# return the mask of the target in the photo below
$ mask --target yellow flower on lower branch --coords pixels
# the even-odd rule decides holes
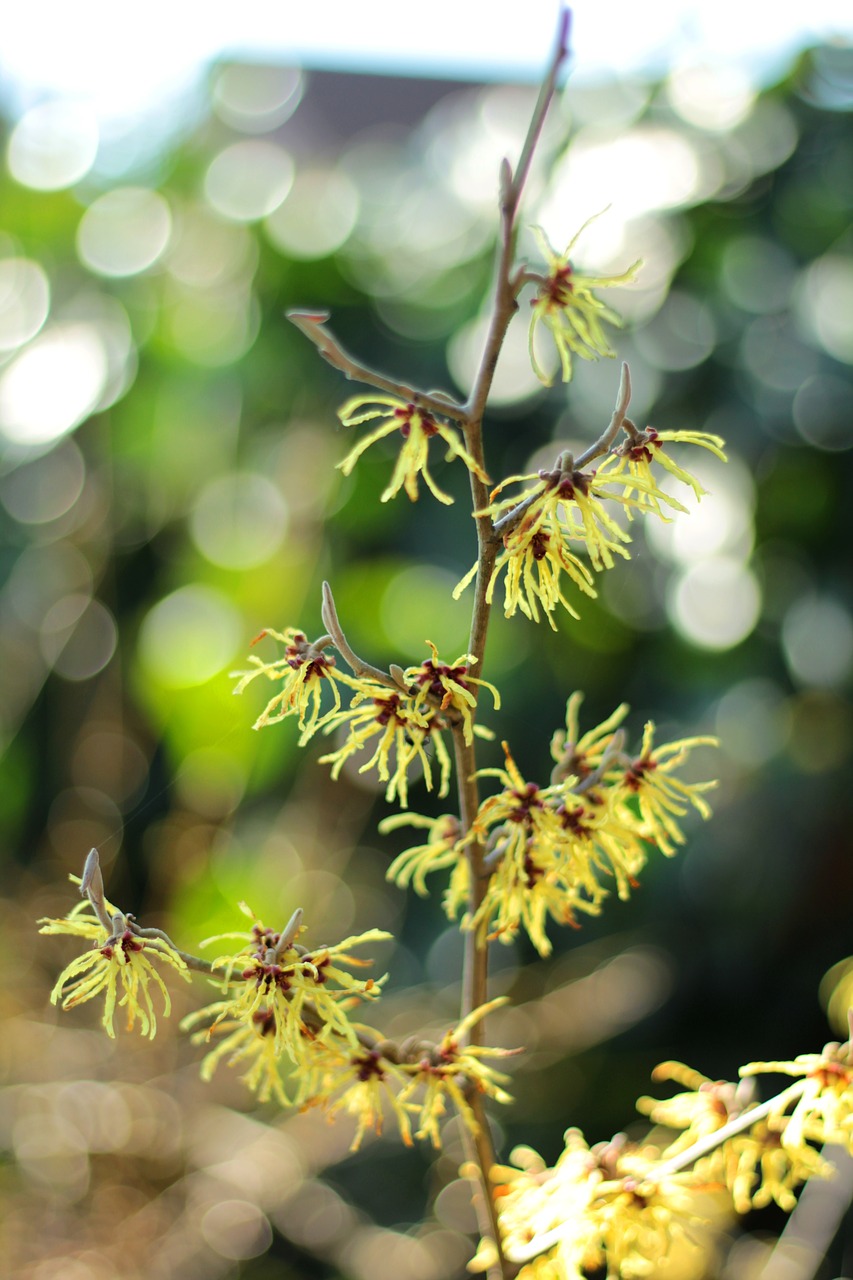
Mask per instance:
[[[356,1120],[356,1131],[350,1150],[357,1150],[368,1130],[382,1134],[385,1110],[391,1108],[404,1144],[412,1145],[411,1126],[408,1107],[401,1101],[401,1092],[408,1079],[404,1070],[376,1049],[360,1045],[355,1051],[344,1045],[319,1046],[313,1061],[311,1078],[305,1089],[303,1107],[321,1106],[333,1118],[342,1111]]]
[[[769,1118],[781,1131],[782,1143],[788,1150],[801,1149],[806,1142],[839,1143],[853,1153],[853,1045],[849,1041],[842,1044],[832,1043],[825,1046],[822,1053],[798,1055],[794,1060],[755,1062],[745,1065],[739,1073],[744,1077],[767,1073],[777,1073],[801,1078],[798,1082],[782,1092]],[[792,1105],[791,1115],[785,1115]]]
[[[224,1057],[233,1062],[253,1060],[248,1083],[279,1095],[270,1060],[284,1055],[301,1071],[313,1068],[315,1045],[341,1041],[355,1048],[359,1040],[347,1012],[352,1005],[378,999],[385,978],[358,980],[348,970],[371,963],[350,954],[356,947],[392,936],[376,928],[337,944],[306,949],[295,942],[301,912],[296,914],[296,925],[278,933],[256,920],[250,933],[236,934],[247,943],[236,953],[221,956],[212,962],[212,970],[222,972],[221,984],[224,998],[185,1019],[184,1027],[192,1027],[207,1019],[206,1039],[223,1034],[229,1038],[215,1049],[203,1069],[209,1075]]]
[[[102,995],[105,999],[103,1026],[111,1038],[115,1038],[114,1018],[116,1007],[125,1009],[127,1031],[138,1025],[143,1035],[153,1038],[158,1027],[150,987],[155,986],[162,995],[164,1016],[171,1013],[171,1002],[168,990],[154,963],[166,964],[189,982],[189,974],[182,958],[164,941],[139,937],[128,926],[112,937],[94,915],[88,901],[74,908],[66,919],[42,919],[40,932],[44,934],[68,934],[90,940],[94,947],[73,960],[61,973],[49,997],[54,1005],[61,1000],[63,1009],[69,1009]]]
[[[396,691],[381,683],[362,680],[350,708],[336,711],[328,718],[324,732],[328,733],[345,726],[348,735],[338,749],[321,757],[321,763],[332,763],[332,778],[337,778],[345,762],[352,756],[371,746],[374,752],[360,768],[361,773],[375,767],[380,779],[387,783],[386,798],[391,801],[398,797],[401,805],[406,808],[408,800],[408,770],[416,760],[421,764],[427,789],[433,787],[433,766],[426,748],[433,747],[439,770],[438,796],[445,796],[449,789],[451,762],[440,732],[447,726],[439,710],[426,704],[417,705],[415,698],[402,690]]]
[[[381,424],[368,433],[338,465],[345,475],[349,475],[363,452],[372,444],[396,431],[400,432],[403,443],[391,480],[380,498],[384,502],[395,496],[402,487],[412,502],[418,499],[418,474],[422,475],[427,486],[436,498],[444,504],[451,504],[453,499],[437,487],[428,469],[428,449],[431,438],[438,437],[448,446],[447,459],[459,457],[470,471],[486,484],[489,480],[484,471],[465,448],[458,430],[441,421],[430,412],[393,396],[370,394],[354,396],[339,409],[339,417],[344,426],[353,426],[378,419]]]
[[[466,1044],[465,1038],[469,1029],[494,1009],[506,1003],[506,997],[500,997],[477,1008],[446,1034],[437,1045],[423,1043],[413,1049],[410,1063],[402,1064],[409,1077],[409,1082],[399,1096],[398,1102],[405,1105],[420,1122],[415,1137],[430,1140],[435,1148],[441,1147],[440,1127],[451,1102],[468,1129],[476,1134],[478,1127],[469,1099],[471,1092],[487,1096],[501,1103],[509,1103],[513,1099],[502,1087],[509,1077],[484,1063],[483,1058],[513,1055],[518,1051]]]

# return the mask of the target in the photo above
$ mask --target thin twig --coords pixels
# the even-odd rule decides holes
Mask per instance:
[[[325,327],[330,313],[292,310],[286,313],[288,319],[313,343],[321,357],[350,380],[364,383],[395,396],[406,402],[461,423],[467,419],[467,411],[451,397],[441,392],[424,392],[392,379],[369,368],[349,356]]]
[[[523,272],[513,272],[517,231],[516,216],[529,169],[557,83],[558,76],[568,51],[569,10],[562,10],[555,46],[514,174],[506,159],[499,174],[500,227],[491,317],[479,364],[461,420],[466,447],[483,474],[486,470],[483,437],[483,419],[499,356],[512,318],[517,311]],[[470,482],[478,545],[477,571],[468,650],[481,676],[490,615],[489,587],[501,541],[485,511],[489,503],[489,489],[474,471],[470,471]],[[466,1138],[466,1149],[479,1172],[476,1205],[481,1235],[494,1241],[497,1256],[488,1269],[489,1280],[507,1280],[514,1271],[503,1254],[490,1174],[496,1156],[479,1097],[476,1101],[477,1139]],[[463,1018],[487,1001],[488,975],[488,944],[485,924],[465,933],[461,1013]],[[463,833],[470,831],[479,808],[476,753],[473,741],[468,743],[459,725],[453,727],[460,820]],[[481,840],[471,840],[466,846],[470,883],[468,909],[472,917],[481,906],[490,875],[484,864],[485,851]],[[482,1019],[469,1030],[471,1043],[483,1044],[484,1028]]]
[[[399,692],[399,685],[390,674],[361,659],[350,646],[339,621],[331,587],[325,580],[322,585],[322,619],[330,634],[335,647],[339,650],[357,677],[369,677]]]

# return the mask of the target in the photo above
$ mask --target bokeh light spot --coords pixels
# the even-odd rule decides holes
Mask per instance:
[[[269,479],[257,473],[243,472],[229,474],[212,480],[200,493],[190,517],[190,532],[199,550],[211,562],[229,569],[246,569],[264,563],[279,549],[286,533],[288,518],[287,505],[279,490]]]
[[[81,494],[85,480],[85,464],[81,452],[72,440],[66,440],[61,446],[19,466],[0,479],[0,502],[13,518],[24,524],[43,524],[58,518],[70,510]]]
[[[359,200],[356,187],[343,172],[336,170],[316,170],[299,173],[288,196],[280,206],[263,224],[270,242],[285,255],[301,260],[313,260],[327,256],[340,248],[352,232],[358,214]]]
[[[687,512],[672,512],[668,523],[653,519],[645,521],[646,537],[654,549],[671,561],[689,567],[698,559],[716,556],[723,552],[745,558],[751,553],[754,537],[752,514],[754,503],[754,487],[749,471],[738,459],[731,456],[727,464],[700,450],[690,450],[688,446],[666,444],[666,448],[678,464],[684,467],[701,482],[706,492],[698,502],[683,485],[661,475],[661,486],[689,508]]]
[[[782,626],[782,649],[792,675],[802,684],[827,688],[843,684],[850,673],[853,662],[853,621],[849,612],[840,601],[830,596],[809,594],[795,602],[786,613]]]
[[[191,687],[205,683],[220,672],[235,656],[242,634],[242,622],[239,612],[224,594],[204,585],[194,584],[178,589],[154,605],[143,621],[139,638],[139,655],[150,676],[169,688]]]
[[[635,342],[642,355],[657,368],[673,372],[692,368],[704,361],[713,351],[716,339],[714,322],[709,308],[697,299],[683,292],[673,291],[669,295],[659,312],[635,334]]]
[[[292,115],[300,101],[304,82],[301,74],[296,68],[236,64],[223,68],[217,77],[213,89],[212,98],[215,111],[226,124],[247,133],[263,133],[278,127]]]
[[[744,311],[760,314],[771,313],[785,308],[791,293],[795,276],[794,260],[784,247],[772,240],[758,235],[735,236],[727,242],[722,252],[720,267],[723,287],[733,302]]]
[[[253,1203],[243,1200],[226,1200],[213,1205],[205,1214],[201,1222],[201,1233],[207,1243],[222,1257],[234,1260],[243,1260],[259,1256],[269,1248],[272,1242],[272,1230],[266,1217]]]
[[[245,140],[233,144],[219,153],[209,165],[204,182],[205,197],[219,214],[238,222],[249,222],[263,218],[272,213],[286,197],[293,183],[294,165],[290,155],[280,147],[270,142],[259,140]]]
[[[8,352],[33,338],[39,331],[47,318],[50,304],[50,286],[46,275],[40,264],[24,258],[8,258],[0,261],[0,352]]]
[[[99,141],[97,120],[92,109],[80,103],[62,100],[40,104],[27,111],[14,128],[9,140],[7,157],[10,173],[20,184],[42,191],[55,191],[71,186],[86,175],[94,163]]]
[[[723,132],[742,122],[749,114],[756,96],[755,90],[747,74],[733,63],[722,63],[714,65],[703,64],[679,67],[671,73],[667,86],[668,96],[676,112],[688,123],[710,131]]]
[[[727,650],[742,642],[754,629],[760,613],[761,597],[757,582],[751,571],[741,562],[730,558],[720,557],[701,561],[682,573],[668,596],[667,607],[671,622],[683,636],[698,647],[713,650]]]
[[[418,565],[403,570],[390,580],[379,602],[379,619],[384,632],[392,646],[402,654],[410,655],[413,664],[428,656],[425,642],[428,638],[439,646],[442,660],[453,661],[464,648],[467,641],[466,623],[451,595],[457,580],[455,575],[434,566]]]
[[[831,355],[842,362],[853,363],[853,256],[831,253],[816,260],[807,268],[798,284],[796,302],[798,315],[812,338]]]
[[[742,681],[728,689],[717,705],[715,730],[725,752],[738,763],[747,767],[760,768],[781,751],[786,742],[790,726],[790,716],[781,690],[772,681],[764,679],[752,679]]]
[[[853,414],[851,410],[853,387],[849,381],[831,374],[817,374],[806,379],[799,388],[794,398],[792,409],[793,419],[799,433],[809,444],[829,452],[837,452],[849,449],[853,444]]]
[[[102,340],[94,327],[85,323],[56,325],[40,335],[14,358],[0,376],[0,431],[12,442],[27,445],[46,444],[69,432],[89,415],[98,403],[107,381],[108,361]]]
[[[54,671],[71,682],[85,681],[102,671],[110,661],[117,647],[118,635],[115,619],[109,609],[99,601],[91,600],[70,632],[53,663]],[[52,633],[49,638],[55,642],[58,633]],[[50,613],[45,620],[45,627],[49,626],[50,618]],[[46,637],[42,634],[43,648]]]
[[[165,251],[171,234],[172,220],[169,206],[164,197],[155,191],[140,187],[125,187],[104,193],[85,212],[78,228],[77,248],[81,261],[94,273],[108,277],[124,277],[137,274],[152,266]]]
[[[252,292],[241,283],[231,282],[218,288],[195,292],[180,299],[168,314],[169,333],[177,348],[186,358],[203,367],[214,368],[230,364],[242,357],[252,346],[260,327],[260,313]]]

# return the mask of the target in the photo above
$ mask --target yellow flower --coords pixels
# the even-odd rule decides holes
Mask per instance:
[[[779,1073],[801,1078],[800,1082],[782,1092],[768,1118],[781,1132],[783,1145],[789,1150],[801,1150],[806,1142],[838,1143],[853,1151],[853,1044],[828,1043],[820,1054],[801,1054],[791,1061],[752,1062],[741,1068],[740,1075],[746,1077],[767,1073]],[[786,1117],[787,1108],[793,1103],[793,1111]]]
[[[671,1080],[687,1086],[685,1091],[663,1100],[647,1097],[638,1098],[637,1107],[640,1112],[649,1116],[653,1123],[683,1131],[679,1137],[665,1149],[664,1158],[668,1159],[693,1145],[697,1140],[717,1131],[745,1108],[738,1104],[739,1087],[725,1081],[713,1081],[679,1062],[669,1061],[656,1066],[652,1074],[652,1080]]]
[[[595,570],[613,568],[615,557],[630,558],[625,545],[631,538],[605,509],[602,499],[627,507],[640,505],[624,493],[612,493],[603,488],[595,473],[576,470],[570,453],[563,453],[552,470],[542,470],[536,475],[516,475],[507,478],[492,491],[490,505],[477,515],[491,515],[496,533],[501,534],[504,549],[497,558],[487,589],[486,598],[490,602],[500,573],[506,568],[505,615],[511,616],[519,609],[536,622],[540,605],[553,628],[552,613],[559,603],[576,619],[579,615],[562,593],[559,576],[564,572],[583,593],[596,597],[591,570],[574,554],[573,547],[584,548]],[[535,482],[508,499],[494,500],[508,484]],[[454,595],[457,599],[476,573],[476,565],[456,586]]]
[[[622,786],[638,800],[641,822],[638,832],[642,838],[656,844],[666,856],[673,855],[676,846],[685,843],[685,837],[677,820],[685,814],[691,805],[704,819],[710,815],[710,807],[703,798],[703,793],[715,787],[717,782],[685,783],[671,776],[672,772],[685,762],[693,748],[700,745],[717,746],[717,739],[705,736],[683,739],[654,749],[654,724],[646,722],[640,754],[623,774]]]
[[[447,459],[459,457],[473,474],[487,484],[489,479],[475,460],[465,448],[457,431],[427,411],[393,396],[370,394],[355,396],[346,402],[338,412],[343,425],[352,426],[376,419],[382,424],[369,432],[338,465],[345,475],[349,475],[358,459],[370,445],[398,430],[403,438],[403,444],[389,484],[381,496],[383,503],[395,496],[402,487],[412,502],[418,499],[418,473],[422,474],[427,487],[441,503],[450,504],[454,500],[437,487],[427,467],[429,440],[438,435],[448,446]],[[365,406],[371,406],[363,412],[357,412]]]
[[[500,710],[500,695],[494,685],[487,681],[470,676],[469,665],[477,661],[476,656],[469,654],[462,655],[451,664],[440,662],[436,646],[430,641],[426,641],[433,657],[424,661],[420,666],[408,668],[403,676],[414,693],[414,705],[417,710],[426,711],[436,707],[443,713],[452,708],[462,719],[465,743],[471,744],[475,731],[472,714],[477,705],[477,697],[471,685],[486,687],[492,695],[495,710]]]
[[[119,913],[114,913],[119,923],[118,931],[112,935],[95,916],[89,901],[77,905],[65,919],[42,919],[42,934],[67,934],[91,940],[93,948],[73,960],[61,973],[51,993],[50,1000],[54,1005],[62,998],[62,1009],[70,1009],[104,993],[105,1003],[102,1023],[109,1036],[115,1038],[114,1017],[116,1006],[126,1009],[126,1025],[128,1032],[138,1023],[142,1034],[154,1038],[157,1024],[150,985],[157,987],[162,995],[165,1017],[172,1011],[168,990],[153,962],[168,964],[186,980],[190,980],[184,960],[163,940],[138,937]]]
[[[796,1204],[795,1190],[811,1177],[829,1178],[835,1174],[835,1168],[807,1143],[790,1149],[783,1144],[782,1135],[766,1121],[759,1121],[747,1131],[731,1139],[695,1166],[697,1174],[722,1180],[730,1191],[736,1212],[744,1213],[776,1203],[786,1212],[791,1212]]]
[[[606,719],[599,725],[581,736],[579,726],[579,711],[584,695],[576,690],[568,699],[566,710],[566,729],[556,731],[551,740],[551,754],[557,765],[555,781],[571,775],[582,783],[600,767],[606,756],[611,752],[617,733],[629,710],[628,704],[623,703]]]
[[[462,846],[476,838],[487,842],[487,861],[494,869],[480,906],[474,915],[463,920],[465,929],[487,928],[492,936],[509,943],[521,927],[526,928],[540,954],[549,954],[551,946],[543,927],[548,914],[562,923],[574,924],[574,909],[590,911],[596,909],[568,889],[563,874],[565,842],[562,824],[550,800],[551,792],[523,779],[507,745],[503,743],[507,767],[479,770],[477,777],[495,776],[503,785],[503,790],[482,802],[469,834],[462,842]]]
[[[447,1111],[447,1101],[452,1102],[467,1128],[474,1133],[479,1129],[466,1094],[467,1088],[506,1104],[513,1100],[501,1086],[509,1077],[482,1062],[483,1057],[511,1056],[517,1051],[464,1044],[469,1029],[495,1008],[507,1002],[504,996],[476,1008],[444,1036],[438,1045],[422,1043],[413,1054],[414,1060],[408,1070],[411,1079],[397,1099],[420,1120],[415,1137],[429,1139],[436,1148],[441,1147],[440,1124]],[[418,1093],[423,1094],[416,1102],[411,1099]]]
[[[189,1030],[206,1021],[210,1021],[210,1026],[194,1031],[191,1039],[194,1044],[208,1043],[212,1035],[225,1037],[203,1059],[201,1069],[202,1079],[209,1082],[220,1062],[226,1061],[229,1066],[248,1063],[248,1069],[242,1078],[247,1087],[264,1103],[273,1095],[282,1107],[291,1106],[296,1100],[288,1095],[282,1075],[283,1060],[276,1047],[275,1036],[275,1018],[271,1011],[261,1005],[249,1018],[233,1016],[233,1002],[225,1000],[217,1002],[185,1017],[180,1025],[183,1030]]]
[[[369,963],[350,955],[352,948],[391,937],[384,931],[373,929],[335,945],[307,949],[295,943],[302,912],[298,912],[285,930],[277,933],[256,920],[249,934],[230,935],[246,939],[246,945],[236,953],[220,956],[212,962],[212,970],[222,970],[223,999],[192,1018],[201,1019],[204,1013],[214,1018],[206,1035],[216,1034],[223,1023],[239,1023],[271,1038],[276,1056],[286,1054],[296,1066],[309,1066],[314,1040],[327,1043],[337,1037],[355,1047],[358,1037],[345,1011],[351,1004],[378,998],[384,978],[358,981],[347,969]]]
[[[283,657],[267,664],[252,654],[248,660],[253,666],[252,671],[231,673],[240,679],[234,690],[235,695],[242,693],[249,683],[261,675],[272,681],[281,683],[281,689],[267,705],[254,724],[255,730],[296,714],[302,735],[300,741],[301,746],[340,709],[341,702],[338,683],[353,688],[360,687],[357,680],[337,670],[335,657],[323,652],[330,639],[309,643],[305,634],[295,628],[287,628],[283,634],[268,627],[255,638],[253,645],[268,635],[286,645]],[[331,688],[334,705],[325,715],[320,715],[323,686]]]
[[[598,469],[598,480],[603,484],[618,480],[624,486],[623,493],[627,498],[636,495],[637,506],[646,511],[651,511],[664,520],[668,519],[661,507],[661,502],[675,510],[683,512],[687,509],[676,499],[659,488],[652,470],[652,464],[657,463],[677,479],[691,488],[699,500],[706,492],[694,476],[675,463],[663,445],[671,441],[697,445],[706,449],[725,462],[722,438],[708,433],[691,431],[660,431],[648,426],[645,431],[616,448]]]
[[[408,1080],[405,1071],[375,1048],[360,1047],[355,1051],[324,1045],[316,1055],[313,1081],[303,1107],[320,1106],[327,1110],[331,1120],[341,1110],[356,1120],[356,1131],[350,1150],[354,1151],[359,1148],[365,1134],[370,1130],[382,1134],[385,1106],[390,1106],[405,1145],[412,1145],[411,1126],[407,1107],[400,1099],[401,1090]]]
[[[541,382],[550,386],[553,381],[541,368],[536,359],[534,347],[536,332],[540,324],[544,324],[552,336],[560,359],[562,380],[569,381],[572,376],[572,355],[577,355],[586,360],[594,360],[601,356],[610,357],[614,356],[603,327],[605,323],[621,328],[621,317],[594,294],[594,289],[618,286],[632,282],[640,265],[638,260],[626,271],[618,275],[592,277],[575,274],[569,256],[580,236],[593,219],[589,219],[580,229],[562,254],[555,252],[540,227],[532,228],[548,266],[548,274],[541,282],[531,305],[533,312],[529,334],[529,347],[532,366]]]
[[[349,709],[335,710],[327,720],[324,731],[328,733],[341,726],[347,726],[348,736],[337,750],[321,757],[321,763],[332,763],[332,777],[337,778],[345,761],[368,745],[376,745],[373,754],[359,769],[363,773],[375,767],[380,779],[387,783],[386,798],[391,801],[398,797],[402,807],[406,807],[408,800],[408,769],[416,759],[422,765],[426,787],[432,790],[433,782],[432,764],[425,748],[432,745],[439,767],[439,796],[448,795],[451,761],[439,730],[447,727],[439,711],[423,701],[419,705],[415,698],[402,690],[396,691],[378,682],[362,680]]]
[[[388,868],[387,879],[403,889],[410,883],[420,896],[427,896],[425,877],[435,871],[455,866],[465,854],[458,844],[461,836],[461,828],[458,818],[453,815],[444,815],[436,819],[409,813],[398,813],[384,819],[379,823],[379,831],[384,834],[406,825],[427,830],[427,843],[407,849],[396,858]]]

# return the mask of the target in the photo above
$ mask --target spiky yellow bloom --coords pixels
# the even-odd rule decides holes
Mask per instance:
[[[412,502],[418,499],[418,474],[422,475],[427,486],[436,498],[444,504],[451,504],[453,499],[437,487],[427,467],[429,441],[438,435],[448,446],[447,459],[459,457],[471,472],[488,484],[488,477],[463,445],[459,432],[427,411],[393,396],[370,394],[354,396],[339,409],[339,418],[344,426],[356,426],[379,418],[381,425],[369,432],[338,465],[345,475],[350,474],[359,458],[370,445],[396,431],[401,433],[403,444],[389,484],[380,497],[385,503],[403,488]]]
[[[576,690],[568,699],[566,710],[566,729],[555,731],[551,743],[551,754],[557,766],[554,781],[571,775],[583,783],[601,766],[606,757],[612,750],[617,734],[629,710],[628,703],[623,703],[600,724],[581,736],[579,724],[579,712],[584,695]]]
[[[696,1141],[720,1129],[752,1103],[751,1094],[744,1090],[743,1081],[739,1087],[726,1081],[713,1081],[694,1070],[679,1062],[668,1061],[658,1065],[651,1074],[654,1081],[671,1080],[688,1087],[684,1091],[664,1100],[641,1096],[637,1101],[637,1108],[656,1124],[683,1131],[677,1139],[666,1148],[665,1158],[669,1158],[692,1146]]]
[[[115,1039],[114,1016],[117,1007],[126,1009],[126,1027],[129,1032],[138,1024],[143,1035],[154,1038],[157,1024],[150,986],[158,988],[162,997],[164,1016],[169,1016],[172,1007],[169,992],[153,962],[168,965],[189,982],[189,975],[185,962],[172,947],[162,940],[139,937],[125,924],[112,936],[95,915],[89,901],[76,905],[65,919],[41,919],[42,934],[68,934],[91,941],[94,948],[75,958],[61,973],[51,993],[50,1000],[54,1005],[61,999],[63,1009],[69,1009],[103,994],[105,1001],[102,1023],[108,1035]]]
[[[504,996],[476,1008],[443,1036],[438,1045],[423,1044],[408,1069],[410,1080],[399,1096],[399,1102],[406,1105],[418,1122],[416,1137],[430,1140],[436,1149],[441,1145],[440,1124],[447,1112],[448,1101],[452,1103],[466,1127],[475,1134],[479,1128],[466,1093],[467,1088],[503,1103],[510,1103],[513,1099],[502,1087],[509,1077],[484,1063],[482,1058],[511,1056],[517,1051],[466,1044],[465,1039],[470,1028],[495,1008],[507,1002]]]
[[[206,1035],[214,1036],[225,1023],[238,1023],[271,1038],[275,1056],[285,1055],[296,1065],[310,1067],[311,1053],[315,1040],[325,1043],[338,1038],[353,1046],[359,1041],[346,1011],[349,1005],[378,998],[384,978],[359,981],[347,970],[370,963],[350,954],[353,948],[392,936],[376,928],[337,944],[307,949],[295,943],[301,916],[298,912],[290,926],[280,933],[255,920],[251,932],[226,935],[246,940],[241,950],[217,957],[210,966],[214,972],[221,971],[224,998],[193,1017],[194,1022],[208,1015],[212,1020]],[[225,1050],[214,1059],[214,1068]]]
[[[309,643],[305,634],[295,628],[287,628],[283,633],[267,628],[254,639],[254,645],[268,635],[285,645],[284,657],[266,663],[253,654],[248,657],[253,670],[231,673],[240,679],[233,692],[239,695],[258,675],[281,685],[279,692],[272,698],[254,724],[255,729],[279,722],[289,716],[297,716],[302,745],[342,707],[338,684],[357,690],[360,681],[336,669],[335,657],[324,652],[328,637],[319,642]],[[331,690],[333,707],[322,715],[322,693],[325,686]]]
[[[438,795],[442,797],[448,794],[451,762],[440,732],[447,726],[439,710],[423,702],[418,706],[414,697],[401,689],[397,691],[379,682],[363,680],[349,708],[334,711],[323,730],[328,733],[339,727],[346,727],[348,735],[338,749],[321,757],[321,763],[332,763],[332,778],[337,778],[346,760],[370,745],[374,747],[373,755],[360,767],[361,774],[375,767],[380,780],[387,783],[386,798],[391,801],[397,798],[404,809],[408,802],[408,770],[416,760],[421,764],[427,789],[433,789],[433,766],[427,751],[430,746],[434,749],[439,771]]]
[[[564,532],[549,518],[545,518],[531,536],[523,521],[504,535],[504,548],[497,558],[486,592],[487,603],[492,603],[495,587],[501,573],[506,570],[504,586],[504,614],[510,618],[519,610],[532,621],[538,622],[541,608],[552,629],[556,630],[553,614],[559,604],[574,618],[581,617],[564,594],[561,583],[561,574],[565,574],[581,592],[592,598],[597,598],[592,575],[586,565],[569,549]],[[453,590],[454,598],[458,598],[473,579],[477,570],[476,563]]]
[[[475,731],[472,714],[477,704],[477,697],[471,686],[486,687],[492,696],[494,709],[500,710],[500,694],[494,685],[487,681],[470,675],[469,666],[478,660],[471,654],[463,654],[450,665],[439,660],[437,649],[431,641],[426,641],[433,657],[424,661],[420,666],[408,668],[403,675],[414,695],[414,705],[416,709],[427,711],[436,707],[443,713],[451,709],[461,717],[465,742],[471,744]]]
[[[511,1158],[519,1168],[498,1168],[492,1173],[498,1183],[496,1201],[505,1256],[513,1263],[524,1263],[518,1280],[582,1280],[587,1272],[607,1267],[607,1276],[629,1280],[661,1273],[671,1261],[703,1246],[702,1233],[708,1219],[709,1199],[695,1174],[656,1175],[655,1160],[620,1137],[589,1149],[578,1129],[566,1132],[566,1148],[553,1168],[548,1168],[540,1156],[528,1148],[516,1149]]]
[[[275,1031],[276,1025],[273,1013],[262,1005],[248,1018],[233,1016],[233,1005],[230,1000],[216,1002],[182,1019],[181,1029],[194,1031],[191,1037],[193,1044],[206,1044],[214,1035],[223,1038],[204,1057],[201,1067],[202,1079],[209,1082],[221,1061],[230,1066],[248,1065],[242,1078],[247,1087],[264,1103],[274,1096],[283,1108],[293,1105],[298,1095],[291,1097],[288,1093],[282,1072],[291,1059],[282,1057],[276,1047]],[[209,1024],[198,1029],[203,1022]]]
[[[664,445],[671,442],[697,445],[711,452],[723,461],[727,460],[723,450],[724,442],[721,437],[708,433],[685,430],[660,432],[649,426],[644,431],[615,449],[599,468],[597,474],[601,484],[619,481],[623,486],[623,496],[636,498],[637,505],[644,511],[650,511],[665,520],[669,519],[661,504],[672,510],[684,512],[686,508],[677,499],[659,488],[652,469],[654,464],[662,467],[682,483],[690,487],[698,500],[707,493],[697,479],[674,461]]]
[[[556,252],[541,229],[536,226],[533,230],[548,267],[548,274],[542,281],[532,302],[532,316],[529,334],[529,347],[532,366],[538,378],[547,386],[553,382],[537,363],[534,346],[536,332],[541,323],[550,332],[559,356],[563,382],[572,378],[572,356],[576,354],[587,361],[614,355],[604,329],[604,324],[621,327],[621,317],[597,297],[593,290],[624,285],[632,282],[640,265],[639,260],[621,274],[609,276],[585,276],[576,274],[570,260],[571,253],[578,239],[593,219],[589,219],[572,239],[562,254]]]
[[[802,1054],[791,1060],[749,1063],[741,1069],[740,1075],[747,1077],[765,1073],[778,1073],[801,1078],[799,1082],[781,1093],[768,1119],[781,1130],[783,1145],[789,1150],[799,1150],[809,1141],[819,1143],[838,1143],[853,1151],[853,1045],[849,1041],[842,1044],[832,1043],[826,1045],[820,1054]],[[793,1109],[788,1117],[785,1113],[793,1103]]]
[[[379,1050],[361,1046],[355,1051],[344,1046],[321,1046],[315,1054],[312,1077],[303,1103],[304,1107],[321,1106],[333,1118],[342,1111],[356,1120],[356,1131],[350,1150],[357,1150],[368,1130],[382,1134],[385,1111],[390,1108],[404,1143],[412,1146],[411,1124],[409,1110],[399,1095],[409,1079],[404,1069],[383,1055]]]
[[[623,786],[637,798],[642,822],[640,832],[643,838],[655,844],[666,855],[670,856],[686,839],[678,821],[692,806],[704,819],[710,815],[710,808],[702,794],[716,787],[716,782],[686,783],[672,776],[672,772],[684,764],[693,748],[700,745],[718,746],[714,737],[700,736],[684,739],[654,748],[654,723],[646,722],[640,755],[632,761],[623,778]]]
[[[576,470],[571,454],[563,453],[552,470],[541,469],[537,475],[516,475],[507,478],[492,491],[490,505],[477,514],[491,516],[496,532],[502,535],[504,549],[497,558],[487,589],[487,600],[491,601],[498,577],[506,569],[505,616],[512,616],[518,609],[537,622],[540,606],[553,627],[552,613],[559,603],[574,617],[580,616],[562,593],[560,574],[565,573],[579,590],[591,597],[596,597],[593,575],[572,549],[585,550],[594,570],[612,569],[617,556],[628,560],[630,536],[605,509],[605,501],[624,507],[639,507],[639,502],[625,492],[609,492],[599,481],[596,473]],[[528,485],[510,498],[495,500],[505,487],[511,484]],[[458,597],[476,573],[476,565],[456,586],[453,596]]]
[[[407,849],[394,860],[387,870],[387,879],[401,888],[407,887],[410,882],[417,893],[422,896],[427,896],[425,877],[432,872],[455,866],[464,855],[464,851],[459,844],[461,833],[460,819],[453,815],[445,815],[435,818],[409,813],[399,813],[384,819],[379,823],[379,831],[384,834],[404,826],[410,826],[428,831],[427,838],[424,844]]]
[[[741,1214],[776,1203],[784,1212],[791,1212],[796,1204],[796,1190],[810,1178],[830,1178],[836,1171],[813,1147],[804,1143],[794,1148],[785,1147],[780,1131],[764,1121],[759,1121],[748,1130],[730,1139],[695,1166],[697,1174],[723,1181],[731,1193],[735,1210]]]

